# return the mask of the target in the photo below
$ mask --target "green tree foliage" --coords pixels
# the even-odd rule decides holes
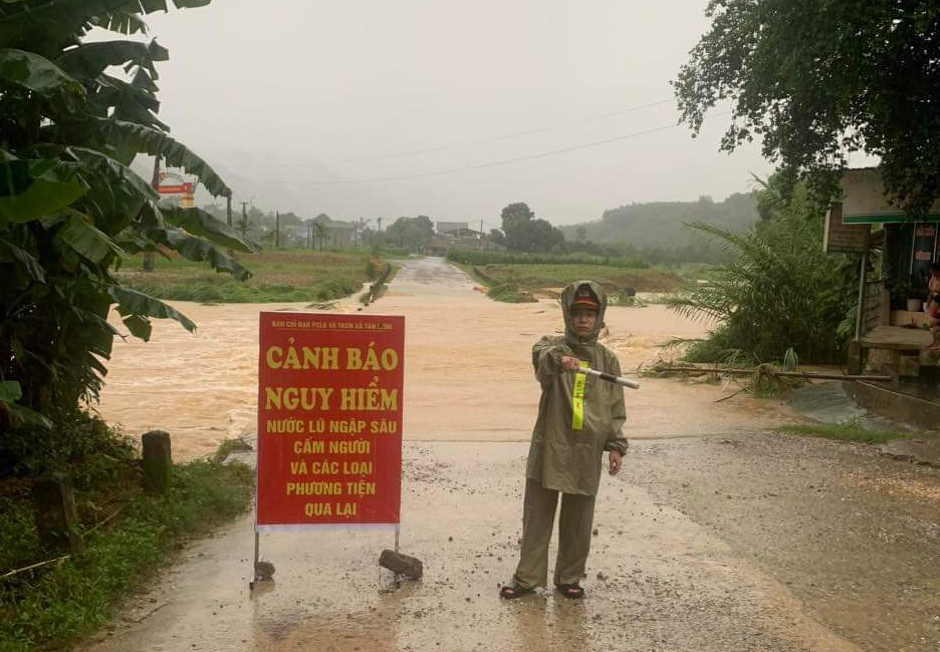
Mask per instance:
[[[162,208],[148,180],[139,177],[129,166],[137,154],[154,155],[194,176],[216,197],[232,193],[209,165],[167,134],[168,129],[157,117],[156,63],[167,60],[169,52],[157,44],[121,40],[87,42],[87,32],[96,26],[124,34],[146,32],[142,14],[166,8],[166,3],[119,0],[10,0],[0,3],[0,409],[22,422],[30,409],[50,416],[73,409],[79,400],[96,398],[117,331],[106,319],[115,305],[131,335],[149,339],[151,317],[175,319],[192,331],[194,324],[167,304],[122,286],[113,273],[128,253],[169,249],[245,280],[250,273],[224,251],[225,247],[249,253],[256,248],[218,219],[199,209]],[[203,6],[208,0],[173,0],[176,7]]]
[[[710,0],[706,10],[712,26],[692,51],[689,62],[682,67],[674,84],[683,119],[698,134],[708,109],[728,100],[733,104],[732,120],[720,146],[728,152],[757,136],[763,139],[763,153],[792,172],[831,171],[845,166],[848,152],[861,151],[879,157],[886,187],[898,203],[914,214],[924,212],[940,193],[940,5],[931,0],[883,0],[814,2],[791,0]],[[821,174],[811,178],[833,180],[833,175]]]
[[[434,225],[428,216],[420,215],[416,217],[400,217],[385,230],[386,242],[396,247],[414,252],[423,251],[434,235]]]
[[[523,202],[508,205],[501,211],[502,230],[505,235],[504,240],[505,245],[512,251],[527,252],[540,252],[559,251],[563,249],[565,244],[565,237],[561,230],[542,219],[535,219],[535,213]]]
[[[686,354],[690,360],[715,362],[729,356],[742,356],[756,362],[779,360],[792,348],[804,362],[827,363],[838,359],[845,341],[836,334],[839,327],[855,304],[853,288],[857,287],[856,263],[846,257],[824,253],[821,246],[824,217],[802,182],[787,199],[774,199],[772,190],[761,190],[773,216],[745,233],[736,233],[700,222],[692,227],[699,236],[716,241],[731,259],[715,271],[708,280],[671,299],[671,306],[682,315],[713,320],[718,324],[707,340],[694,344]]]
[[[604,211],[601,220],[560,227],[567,237],[576,239],[579,228],[584,228],[587,241],[620,248],[625,255],[644,255],[651,264],[679,262],[719,262],[725,260],[698,235],[684,227],[685,223],[701,222],[734,232],[744,231],[758,221],[757,202],[752,193],[734,193],[720,203],[703,196],[698,201],[633,203]]]

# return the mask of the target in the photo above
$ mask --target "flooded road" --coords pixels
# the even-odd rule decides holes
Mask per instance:
[[[348,651],[501,650],[531,652],[564,647],[592,651],[940,651],[940,470],[891,461],[867,447],[772,434],[766,428],[797,417],[781,403],[738,398],[714,403],[735,389],[643,378],[641,390],[627,393],[627,435],[634,440],[620,476],[602,478],[584,601],[572,603],[548,591],[507,603],[496,595],[517,562],[525,455],[538,397],[528,352],[536,337],[560,329],[561,314],[552,302],[513,305],[490,302],[463,276],[434,259],[406,262],[387,295],[365,311],[405,315],[407,327],[402,550],[425,561],[425,579],[390,593],[380,592],[378,554],[393,545],[393,532],[366,530],[263,534],[262,555],[278,567],[273,585],[249,595],[252,524],[250,516],[185,550],[179,561],[86,649],[96,652],[203,650],[323,650]],[[151,344],[117,346],[101,409],[107,418],[122,420],[133,434],[153,424],[171,432],[177,457],[209,452],[222,437],[252,430],[258,306],[183,306],[201,327],[195,338],[176,326],[160,325]],[[606,341],[627,369],[658,354],[658,345],[674,337],[697,337],[703,326],[677,318],[660,306],[610,309]],[[351,300],[338,309],[356,310]]]
[[[529,304],[508,304],[491,301],[463,274],[435,258],[399,261],[403,266],[384,298],[364,309],[367,313],[405,315],[406,343],[404,433],[405,440],[528,441],[540,392],[531,367],[531,345],[542,335],[562,332],[562,318],[557,303],[548,299]],[[210,306],[184,302],[171,303],[199,325],[194,335],[172,322],[154,319],[152,342],[116,341],[99,409],[103,417],[135,436],[155,427],[171,433],[175,459],[186,459],[214,452],[221,440],[254,432],[256,411],[258,312],[280,310],[305,311],[305,304],[231,304]],[[716,406],[714,401],[730,392],[710,385],[681,384],[671,380],[643,379],[643,390],[627,393],[630,437],[688,436],[757,430],[796,418],[792,411],[775,403],[739,397]],[[660,355],[660,346],[675,338],[702,337],[705,326],[676,316],[660,304],[642,308],[611,307],[607,314],[609,333],[601,340],[618,354],[625,372]],[[352,312],[361,307],[354,297],[336,303],[336,312]]]

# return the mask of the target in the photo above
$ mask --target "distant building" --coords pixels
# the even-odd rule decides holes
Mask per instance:
[[[448,248],[483,250],[505,250],[503,246],[493,242],[482,233],[468,228],[462,228],[451,233],[445,234],[435,234],[426,247],[426,254],[436,256],[443,256]]]
[[[469,222],[453,222],[437,221],[437,234],[450,235],[463,230],[467,230],[469,227]]]
[[[341,248],[354,245],[356,240],[356,233],[359,227],[358,224],[336,220],[333,219],[322,213],[313,219],[312,222],[323,224],[326,230],[322,246],[325,248]],[[316,238],[316,232],[314,232],[315,243],[319,245],[319,239]]]

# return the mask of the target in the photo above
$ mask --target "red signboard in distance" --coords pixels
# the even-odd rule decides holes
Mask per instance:
[[[172,185],[161,185],[157,187],[158,194],[168,194],[172,195],[179,194],[193,194],[194,183],[182,183],[184,184]]]
[[[354,314],[300,313],[260,313],[260,321],[256,527],[259,531],[342,525],[395,525],[400,521],[404,343],[404,317]]]

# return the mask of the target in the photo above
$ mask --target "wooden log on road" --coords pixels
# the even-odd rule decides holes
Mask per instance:
[[[417,558],[399,553],[385,548],[380,555],[379,560],[379,565],[396,573],[414,580],[421,579],[423,572],[423,563]]]

